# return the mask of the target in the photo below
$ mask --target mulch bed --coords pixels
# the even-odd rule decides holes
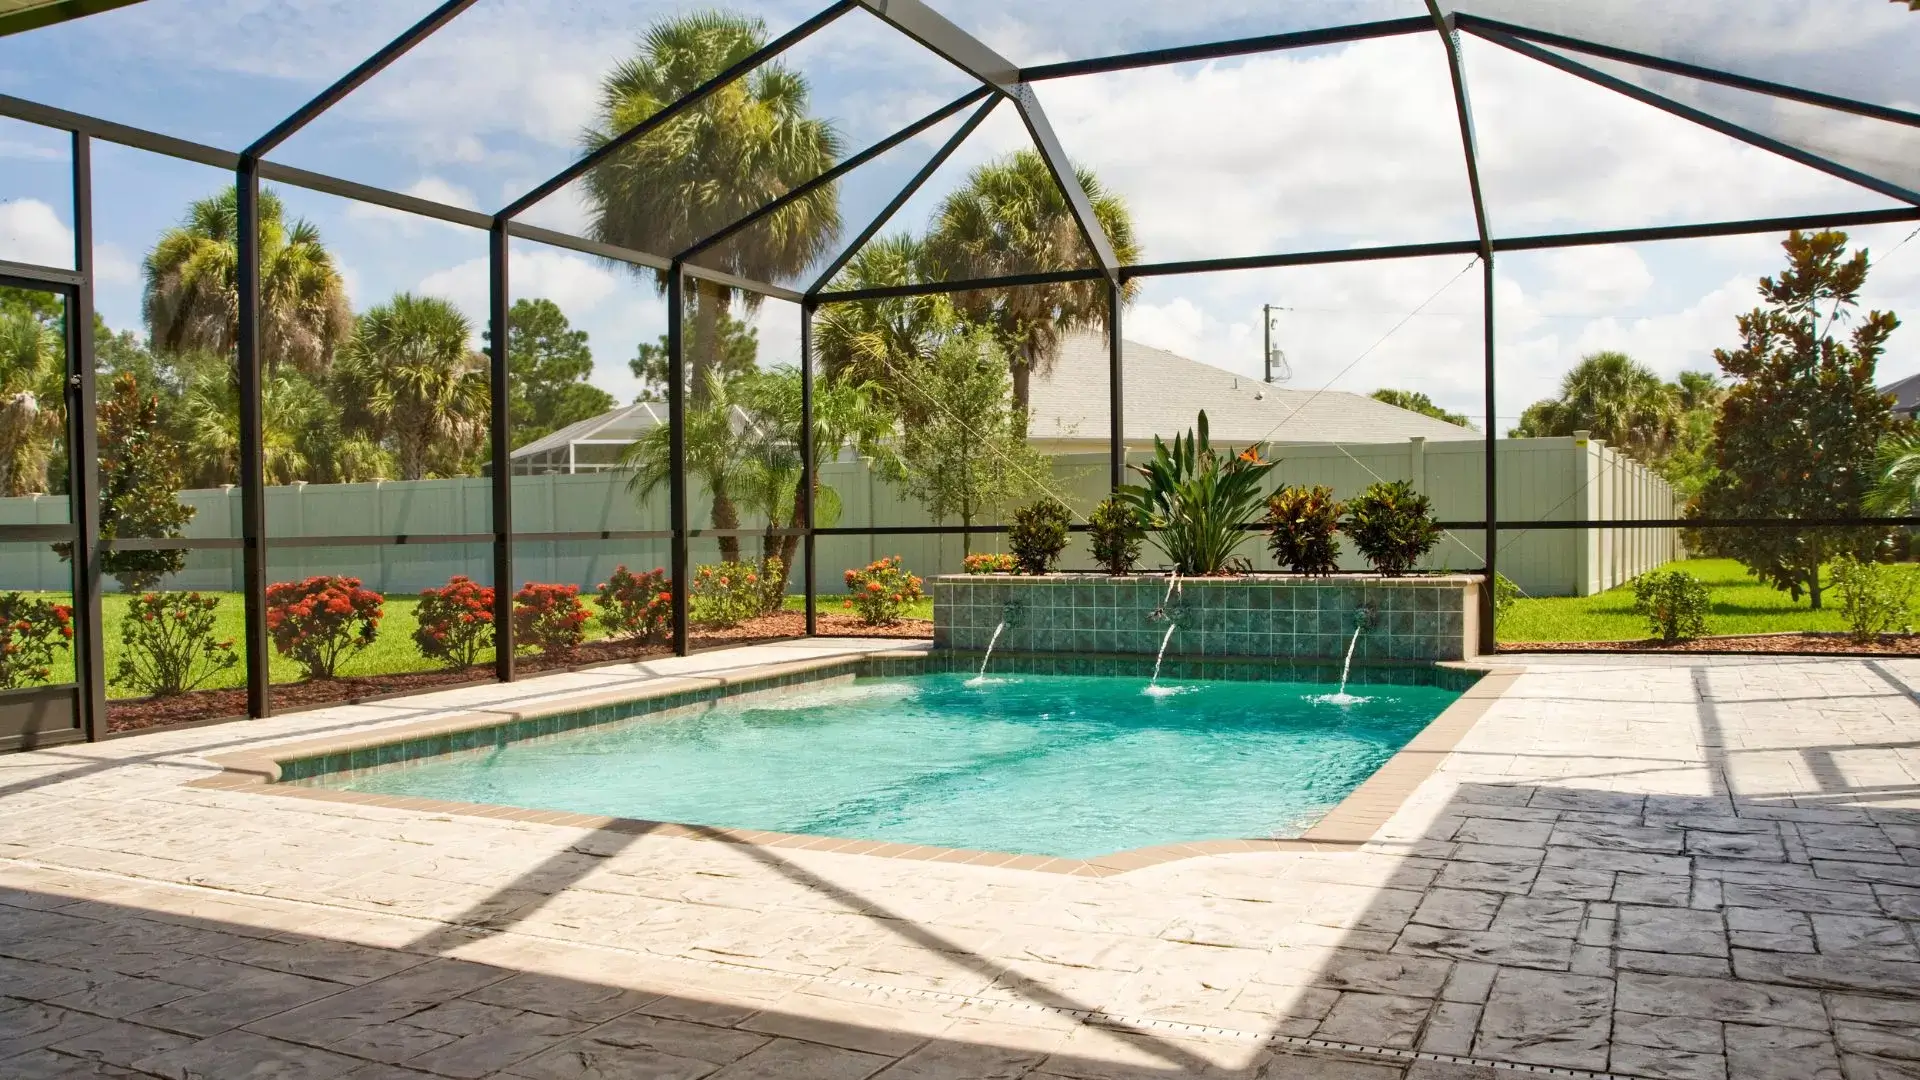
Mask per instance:
[[[1830,655],[1868,656],[1885,655],[1920,655],[1920,635],[1882,635],[1875,642],[1857,643],[1848,634],[1833,632],[1790,632],[1769,634],[1709,636],[1672,644],[1655,639],[1628,641],[1564,642],[1502,642],[1498,652],[1564,652],[1568,653],[1619,652],[1719,654]]]
[[[276,713],[421,693],[447,687],[494,681],[493,667],[489,663],[460,670],[438,670],[274,684],[271,697]],[[247,693],[245,688],[196,691],[167,698],[109,700],[109,731],[122,732],[246,716]],[[521,656],[515,666],[519,673],[536,674],[642,660],[672,654],[665,644],[600,640],[586,643],[569,657]],[[738,646],[801,637],[806,627],[803,612],[776,612],[724,629],[699,628],[690,638],[690,649]],[[822,612],[816,617],[819,636],[932,639],[932,622],[904,620],[891,626],[869,627],[855,617]]]

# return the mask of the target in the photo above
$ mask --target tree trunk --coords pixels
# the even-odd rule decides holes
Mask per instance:
[[[719,327],[730,297],[728,289],[714,283],[695,279],[695,331],[690,352],[684,345],[682,351],[690,359],[686,400],[688,412],[708,408],[710,401],[709,378],[718,368],[720,338]],[[717,529],[737,529],[740,516],[722,480],[711,485],[713,526]],[[740,562],[740,544],[737,536],[717,537],[723,561]]]
[[[1810,610],[1822,610],[1822,589],[1819,570],[1817,565],[1809,576]]]
[[[713,528],[720,530],[734,530],[739,528],[739,517],[734,503],[727,492],[724,480],[712,484],[712,497],[711,520]],[[740,541],[738,535],[724,535],[716,538],[723,562],[740,563]]]
[[[1010,361],[1010,369],[1013,403],[1015,410],[1023,415],[1027,412],[1030,398],[1030,366],[1023,357],[1016,355]]]
[[[796,550],[801,539],[799,535],[788,535],[780,538],[779,551],[782,567],[779,595],[785,596],[791,578]],[[803,487],[797,483],[790,524],[792,528],[802,528],[807,520],[806,501]],[[817,479],[814,485],[817,489],[818,483]]]
[[[729,293],[723,286],[695,278],[694,298],[695,306],[694,330],[691,342],[682,342],[683,362],[688,364],[687,399],[691,410],[705,407],[710,399],[707,380],[719,367],[720,334],[719,329],[722,317],[728,307]]]
[[[418,480],[423,478],[424,472],[425,444],[421,441],[413,438],[403,437],[398,440],[397,465],[401,480]]]

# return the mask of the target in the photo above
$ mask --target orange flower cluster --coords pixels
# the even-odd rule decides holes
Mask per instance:
[[[966,555],[963,560],[963,568],[965,573],[973,575],[1000,573],[1013,573],[1017,567],[1017,561],[1012,554],[979,553]]]
[[[850,596],[842,605],[856,610],[866,625],[886,625],[897,622],[905,605],[923,598],[922,580],[904,569],[901,557],[897,555],[875,561],[860,569],[845,570],[844,581]]]

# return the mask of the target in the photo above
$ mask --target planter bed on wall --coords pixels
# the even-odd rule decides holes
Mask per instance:
[[[1470,575],[1384,577],[1358,574],[1315,577],[1276,574],[1178,579],[1170,596],[1167,575],[1114,576],[1077,574],[1027,575],[946,575],[933,580],[935,647],[964,651],[984,651],[1003,622],[998,648],[1016,652],[1155,654],[1165,641],[1168,656],[1341,658],[1363,618],[1368,624],[1353,651],[1356,660],[1461,661],[1477,654],[1480,578]],[[1175,629],[1167,638],[1169,616]]]

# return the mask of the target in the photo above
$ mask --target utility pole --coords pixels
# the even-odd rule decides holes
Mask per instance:
[[[1263,304],[1263,362],[1264,370],[1263,381],[1269,384],[1273,382],[1271,361],[1272,353],[1272,316],[1273,306],[1269,304]]]
[[[1273,384],[1277,381],[1274,368],[1275,348],[1273,342],[1273,329],[1272,320],[1275,312],[1286,309],[1280,306],[1269,304],[1263,304],[1263,351],[1264,383]],[[1291,370],[1282,353],[1280,370],[1278,380],[1284,382],[1291,378]]]

